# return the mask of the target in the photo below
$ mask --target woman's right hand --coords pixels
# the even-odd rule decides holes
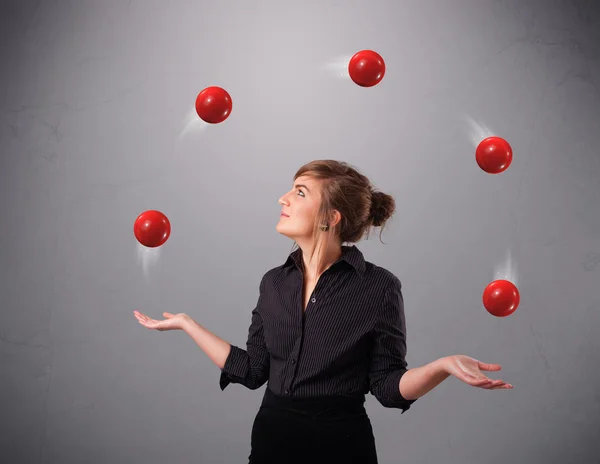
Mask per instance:
[[[147,328],[161,331],[176,330],[183,330],[184,326],[190,319],[190,317],[184,313],[173,314],[168,312],[163,312],[163,316],[167,319],[161,320],[155,320],[136,310],[134,310],[134,314],[140,324]]]

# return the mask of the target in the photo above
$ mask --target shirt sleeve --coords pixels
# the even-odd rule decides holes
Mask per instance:
[[[251,323],[249,328],[246,346],[246,351],[232,344],[230,352],[221,371],[220,382],[220,387],[222,391],[231,383],[235,383],[243,385],[252,390],[257,389],[266,383],[269,374],[270,360],[269,354],[265,343],[262,320],[259,311],[264,293],[264,276],[260,284],[259,297],[256,307],[252,312]]]
[[[405,359],[407,350],[406,343],[406,327],[403,298],[401,291],[401,283],[396,277],[386,291],[373,330],[373,347],[369,377],[370,391],[384,407],[402,409],[403,414],[416,400],[408,400],[401,396],[399,385],[401,377],[408,371]]]

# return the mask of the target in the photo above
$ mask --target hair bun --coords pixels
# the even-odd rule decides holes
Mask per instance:
[[[371,206],[369,218],[373,226],[378,227],[385,223],[392,215],[395,210],[395,201],[392,196],[379,191],[373,191],[372,194]]]

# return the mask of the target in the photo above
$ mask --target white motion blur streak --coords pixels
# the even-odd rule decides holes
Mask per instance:
[[[149,278],[149,273],[151,266],[155,266],[158,261],[160,256],[160,247],[152,248],[146,247],[139,243],[138,244],[138,251],[137,253],[139,262],[142,266],[143,273],[145,278]]]
[[[516,264],[513,264],[512,257],[510,249],[507,249],[506,261],[502,264],[496,266],[494,274],[494,280],[506,280],[514,284],[517,288],[519,287],[518,280],[518,274]]]
[[[471,117],[467,115],[465,118],[466,122],[469,127],[468,136],[475,149],[480,143],[480,142],[486,138],[493,136],[494,134],[491,130],[482,123],[477,122]]]
[[[200,119],[193,107],[186,115],[183,121],[183,128],[179,135],[179,139],[181,139],[185,136],[190,133],[199,133],[204,131],[209,124]]]
[[[344,55],[336,58],[327,64],[323,66],[323,69],[332,76],[345,79],[350,80],[348,69],[348,64],[353,55]]]

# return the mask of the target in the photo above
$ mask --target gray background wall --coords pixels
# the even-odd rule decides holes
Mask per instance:
[[[594,1],[493,1],[489,0],[417,1],[136,1],[10,1],[1,3],[0,170],[0,457],[7,463],[244,463],[249,453],[251,425],[263,394],[233,384],[223,393],[218,387],[219,371],[184,332],[154,332],[139,325],[131,312],[136,308],[156,318],[164,311],[185,312],[229,342],[243,347],[262,273],[284,262],[293,244],[274,230],[280,209],[276,199],[290,187],[295,169],[312,159],[335,158],[357,165],[382,190],[395,195],[399,209],[379,242],[377,235],[357,244],[368,260],[392,270],[403,282],[408,330],[408,364],[412,368],[455,353],[503,365],[503,371],[489,375],[513,383],[514,391],[485,391],[450,378],[404,413],[382,408],[370,394],[367,403],[382,463],[599,463],[600,269],[600,9]],[[485,285],[509,270],[523,296],[518,312],[502,320],[487,314],[480,300]],[[161,209],[172,220],[172,237],[156,254],[141,250],[133,236],[133,220],[146,209]],[[475,165],[475,145],[485,130],[508,139],[514,150],[513,166],[499,176],[487,175]],[[221,85],[233,96],[233,115],[221,125],[203,127],[193,118],[196,93],[210,85]],[[360,49],[374,49],[386,59],[387,73],[380,85],[365,90],[343,77],[346,61]]]

